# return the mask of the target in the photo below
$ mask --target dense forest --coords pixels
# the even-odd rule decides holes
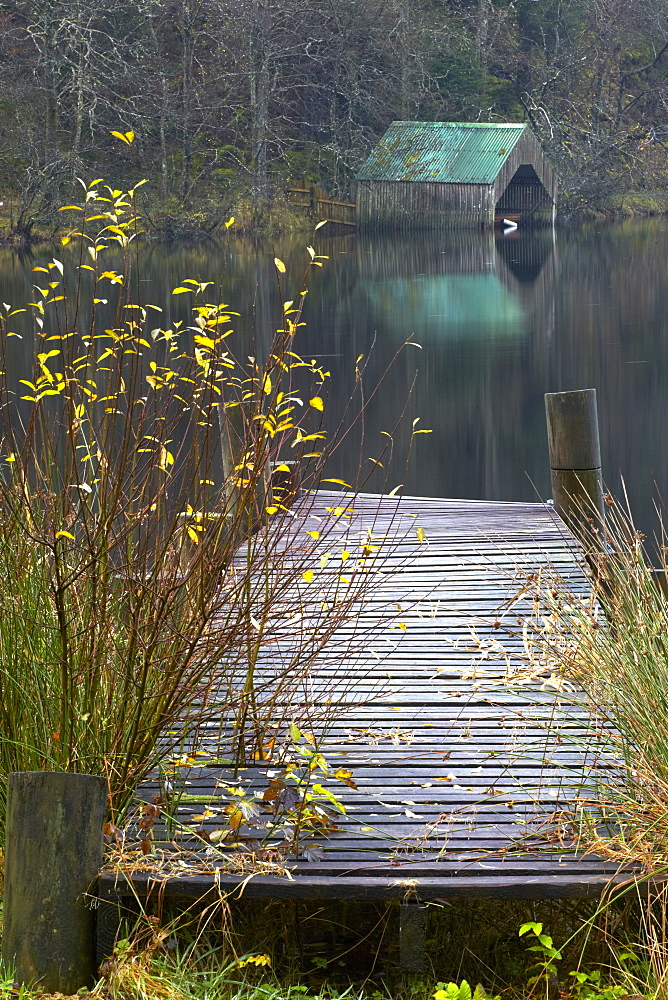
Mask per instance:
[[[356,169],[392,119],[530,122],[557,169],[570,208],[613,192],[665,190],[668,135],[668,0],[105,0],[3,0],[0,4],[0,199],[11,205],[11,228],[23,236],[48,223],[59,200],[69,195],[75,177],[105,176],[118,184],[148,176],[153,183],[147,210],[159,221],[198,217],[204,227],[213,227],[244,203],[256,217],[279,200],[287,178],[305,177],[340,195],[350,193]],[[133,143],[121,143],[110,132],[134,132]]]

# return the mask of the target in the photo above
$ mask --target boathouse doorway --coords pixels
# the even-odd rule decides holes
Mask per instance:
[[[552,220],[555,208],[554,201],[531,164],[524,163],[519,166],[495,207],[495,219],[500,221],[505,218],[522,226],[544,225]]]

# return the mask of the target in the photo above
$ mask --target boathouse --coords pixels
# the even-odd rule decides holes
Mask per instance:
[[[557,180],[536,138],[526,124],[484,124],[394,121],[372,153],[357,176],[358,225],[369,228],[419,228],[490,227],[506,218],[522,226],[550,224],[555,217]]]

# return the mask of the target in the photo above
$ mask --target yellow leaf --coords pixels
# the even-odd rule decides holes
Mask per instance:
[[[354,789],[358,787],[353,778],[352,772],[345,768],[338,768],[334,773],[334,777],[345,784]]]
[[[65,530],[59,530],[55,535],[56,540],[60,537],[65,537],[69,539],[74,540],[74,536],[69,532]]]
[[[313,231],[317,230],[326,224],[328,220],[323,220],[316,224]]]
[[[312,570],[308,570],[302,573],[302,578],[308,583],[312,582],[314,577],[314,573]]]
[[[202,335],[196,335],[194,338],[194,342],[199,345],[206,347],[210,349],[215,349],[215,341],[210,338],[206,337]]]
[[[348,484],[343,481],[343,480],[335,478],[328,478],[320,481],[322,482],[326,482],[338,484],[350,489],[353,488]]]
[[[300,428],[297,428],[297,439],[293,442],[292,447],[297,444],[302,442],[321,439],[325,437],[325,434],[316,433],[308,435],[302,435]]]
[[[235,217],[233,215],[225,224],[225,228],[229,228],[233,225],[235,221]]]
[[[324,403],[320,396],[316,396],[309,400],[309,405],[314,408],[320,411],[324,411]]]
[[[421,527],[416,528],[416,534],[419,542],[424,543],[426,539],[425,530]]]
[[[244,959],[239,959],[236,964],[237,968],[242,968],[250,964],[258,966],[271,966],[271,959],[269,955],[261,954],[263,955],[258,955],[250,956]]]
[[[274,262],[277,270],[281,273],[286,273],[286,269],[285,265],[282,260],[278,258],[274,258]]]
[[[63,206],[58,209],[58,211],[74,210],[79,211],[83,211],[83,208],[81,206],[73,205],[66,205],[68,206]]]
[[[117,131],[110,131],[110,134],[124,142],[124,143],[129,145],[133,142],[135,137],[135,133],[131,130],[124,133]]]
[[[320,536],[320,532],[316,530],[312,530],[314,531],[308,531],[307,534],[311,536],[314,540],[317,540]]]
[[[191,292],[194,290],[189,288],[181,286],[176,287],[178,288],[173,289],[172,293],[173,295],[186,293],[187,292]]]
[[[160,448],[159,467],[163,472],[168,472],[170,466],[174,464],[174,456],[163,446]]]

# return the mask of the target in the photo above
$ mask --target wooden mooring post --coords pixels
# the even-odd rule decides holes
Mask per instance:
[[[411,975],[423,973],[425,966],[425,936],[424,907],[416,897],[404,899],[400,905],[400,966],[402,973]]]
[[[95,884],[103,858],[103,831],[106,807],[106,782],[102,777],[85,774],[35,771],[10,774],[8,780],[4,890],[4,926],[2,938],[2,956],[5,963],[15,969],[18,982],[38,984],[44,992],[70,995],[94,983],[96,970],[95,955],[95,916],[88,893]]]
[[[604,540],[604,528],[605,508],[602,478],[598,420],[595,388],[575,391],[545,394],[545,399],[552,492],[555,509],[563,520],[585,545],[587,551],[600,548]]]

